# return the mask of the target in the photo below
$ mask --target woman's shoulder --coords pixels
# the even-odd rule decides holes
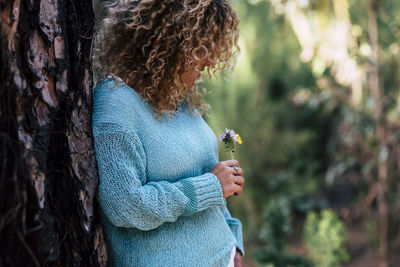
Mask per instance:
[[[93,95],[94,101],[104,98],[108,98],[108,100],[119,100],[124,102],[143,101],[137,92],[132,88],[126,84],[119,78],[112,78],[108,77],[98,81],[93,89]]]
[[[105,123],[111,123],[124,124],[132,126],[138,120],[140,113],[147,112],[146,104],[137,93],[136,91],[120,80],[107,78],[97,82],[96,85],[93,89],[93,108],[92,121],[94,125]]]

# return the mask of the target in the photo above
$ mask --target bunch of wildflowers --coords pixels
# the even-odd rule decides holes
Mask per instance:
[[[231,152],[231,157],[233,160],[233,154],[235,151],[236,144],[242,144],[242,140],[239,134],[236,133],[232,130],[225,128],[225,130],[223,134],[222,133],[218,140],[224,143],[225,144],[225,148],[226,150]]]

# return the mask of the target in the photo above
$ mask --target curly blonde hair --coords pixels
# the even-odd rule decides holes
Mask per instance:
[[[199,92],[196,84],[191,88],[185,88],[182,79],[182,74],[189,70],[202,71],[197,68],[200,60],[206,59],[211,63],[207,70],[210,76],[218,70],[233,70],[240,49],[237,43],[239,35],[238,26],[239,20],[227,0],[120,0],[116,4],[108,5],[108,13],[99,32],[98,55],[95,61],[95,68],[100,77],[104,77],[110,74],[120,77],[126,84],[133,88],[144,100],[149,102],[151,107],[159,116],[165,113],[171,114],[175,112],[179,104],[187,98],[188,107],[192,114],[202,114],[210,107],[203,101],[207,91]]]

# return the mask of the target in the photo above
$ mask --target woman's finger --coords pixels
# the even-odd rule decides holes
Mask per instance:
[[[226,163],[226,164],[231,167],[235,166],[239,166],[240,168],[239,162],[236,160],[228,160],[224,162]]]
[[[243,169],[239,167],[237,168],[237,172],[235,167],[236,166],[232,167],[233,174],[236,176],[243,176]]]
[[[241,195],[242,191],[242,187],[236,184],[234,184],[234,193],[235,191],[234,195],[239,196]]]
[[[229,167],[230,169],[230,171],[233,175],[238,176],[243,176],[243,171],[240,167],[234,166],[233,167]]]
[[[241,176],[234,176],[234,180],[233,178],[234,183],[242,187],[244,185],[244,181],[245,181],[243,177]]]

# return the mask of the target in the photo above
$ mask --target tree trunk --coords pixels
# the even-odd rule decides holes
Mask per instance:
[[[91,1],[83,0],[40,0],[36,1],[20,0],[0,0],[1,27],[0,50],[0,191],[0,266],[105,266],[106,252],[101,228],[98,223],[95,202],[95,192],[98,182],[90,125],[92,76],[91,67],[91,55],[93,40],[94,15]]]
[[[379,66],[379,48],[378,35],[377,16],[378,0],[369,0],[369,33],[371,48],[371,55],[370,60],[372,64],[369,75],[369,80],[371,93],[374,100],[374,115],[376,122],[376,135],[380,148],[380,150],[377,162],[378,173],[377,190],[377,198],[379,218],[379,237],[380,267],[387,267],[389,262],[388,239],[388,202],[387,198],[388,160],[388,145],[386,135],[386,120],[382,101],[383,93],[380,85]]]

